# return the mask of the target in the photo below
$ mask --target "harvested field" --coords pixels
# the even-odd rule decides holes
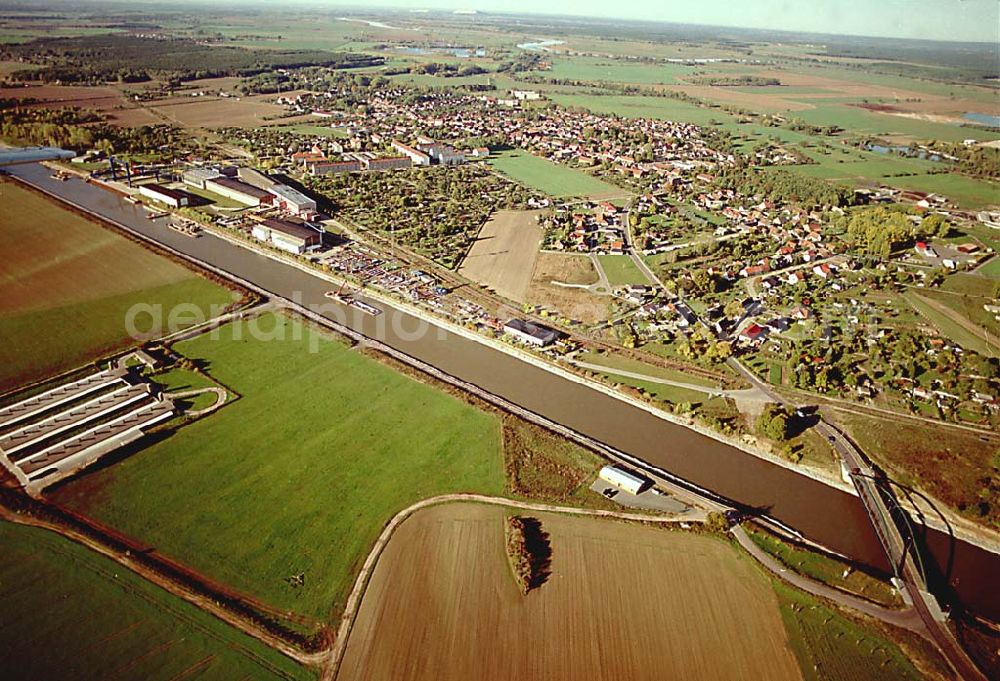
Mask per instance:
[[[536,514],[552,546],[551,576],[540,588],[523,597],[514,580],[504,548],[503,509],[466,504],[452,504],[424,509],[404,522],[385,550],[375,570],[350,637],[339,676],[340,681],[391,679],[398,681],[544,678],[550,681],[584,679],[798,679],[802,677],[787,640],[776,597],[767,580],[743,557],[719,539],[589,518]]]
[[[576,286],[587,286],[599,282],[599,276],[589,257],[582,255],[540,253],[536,262],[532,280],[525,296],[527,303],[541,305],[548,309],[557,311],[562,316],[589,324],[597,323],[607,318],[608,310],[608,298],[592,293],[588,290]],[[562,286],[558,284],[570,284],[574,286]]]
[[[531,281],[542,238],[542,229],[535,219],[540,211],[519,211],[505,210],[496,212],[481,230],[459,270],[461,274],[493,290],[500,295],[518,302],[524,302],[526,292]]]
[[[76,107],[96,111],[106,116],[109,122],[128,127],[163,123],[164,121],[140,105],[128,101],[117,88],[108,86],[75,86],[41,85],[42,86],[0,88],[0,98],[21,99],[33,99],[38,101],[28,106],[39,107]]]
[[[75,86],[41,85],[41,86],[0,88],[0,98],[25,99],[30,98],[38,101],[28,106],[45,107],[77,107],[96,111],[106,116],[111,123],[128,127],[168,123],[188,128],[233,126],[242,127],[258,127],[283,114],[285,108],[272,102],[274,95],[243,97],[194,96],[183,94],[164,99],[140,103],[129,101],[118,88],[109,86]],[[191,82],[195,87],[188,88],[189,92],[229,90],[237,81],[233,77]],[[293,123],[304,120],[314,120],[311,116],[280,119],[282,123]],[[291,91],[287,95],[294,96],[297,92]]]
[[[284,107],[270,102],[275,97],[268,95],[255,97],[233,98],[200,97],[174,98],[160,102],[152,102],[147,105],[150,111],[170,122],[185,128],[236,126],[234,127],[258,127],[285,113]],[[300,120],[312,120],[311,116],[281,119],[283,123],[291,123]]]
[[[556,281],[567,284],[584,285],[591,285],[599,282],[599,275],[590,258],[585,255],[542,253],[538,259],[533,277],[537,281],[543,281],[547,282]]]
[[[233,303],[233,293],[180,264],[152,252],[101,225],[65,209],[38,194],[8,181],[0,184],[3,200],[0,204],[0,337],[0,390],[82,364],[91,359],[133,344],[124,324],[128,309],[137,304],[161,305],[166,312],[181,303],[193,303],[208,316],[213,306],[224,307]]]

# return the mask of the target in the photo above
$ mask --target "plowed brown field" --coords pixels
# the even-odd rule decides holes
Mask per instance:
[[[499,294],[521,303],[531,280],[542,239],[542,229],[536,221],[537,211],[523,211],[503,210],[495,213],[483,227],[458,272],[477,282],[490,287]]]
[[[352,631],[339,675],[340,681],[373,681],[559,680],[765,679],[800,679],[799,669],[787,643],[775,593],[748,560],[715,538],[588,518],[537,514],[552,543],[552,575],[540,588],[523,597],[513,579],[503,545],[503,509],[469,504],[452,504],[421,510],[401,525],[379,561]]]

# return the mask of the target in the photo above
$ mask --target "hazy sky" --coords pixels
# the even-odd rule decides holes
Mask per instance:
[[[427,0],[367,0],[365,7],[386,6],[408,8],[473,9],[485,11],[528,12],[616,17],[685,23],[793,30],[828,33],[946,40],[1000,42],[1000,0],[621,0],[610,2],[606,0]],[[333,6],[340,4],[360,4],[313,0],[308,4]]]

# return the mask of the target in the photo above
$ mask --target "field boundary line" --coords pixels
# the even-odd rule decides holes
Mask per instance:
[[[248,622],[217,604],[210,598],[200,597],[196,593],[153,571],[146,569],[126,555],[119,554],[108,546],[68,527],[32,516],[13,512],[0,504],[0,519],[19,525],[47,530],[83,546],[125,568],[170,594],[211,615],[300,664],[314,667],[321,663],[326,653],[324,649],[313,653],[306,653]]]
[[[470,493],[456,493],[431,497],[417,502],[398,512],[385,526],[365,560],[346,603],[334,642],[320,676],[320,681],[334,681],[337,677],[351,631],[363,597],[375,568],[390,539],[401,524],[416,512],[435,505],[456,502],[471,502],[525,510],[664,524],[679,523],[704,523],[704,513],[690,511],[669,516],[644,514],[632,512],[570,507]]]

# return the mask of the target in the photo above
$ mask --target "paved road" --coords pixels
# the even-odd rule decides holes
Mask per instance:
[[[933,595],[928,592],[925,577],[914,561],[912,552],[906,550],[906,542],[897,523],[903,520],[893,520],[888,504],[892,503],[898,509],[891,492],[878,482],[882,475],[872,467],[864,455],[844,434],[821,418],[815,427],[815,431],[830,442],[851,474],[851,478],[890,563],[903,584],[915,611],[919,616],[931,638],[960,678],[972,681],[986,680],[959,643],[941,615],[939,606]],[[771,396],[775,402],[794,408],[769,385],[764,383],[733,357],[728,362],[754,385]]]
[[[918,613],[912,608],[901,609],[897,610],[883,607],[864,599],[844,592],[799,574],[788,568],[757,545],[741,526],[734,526],[730,532],[741,546],[766,568],[783,580],[807,592],[893,625],[927,636],[927,631]]]

